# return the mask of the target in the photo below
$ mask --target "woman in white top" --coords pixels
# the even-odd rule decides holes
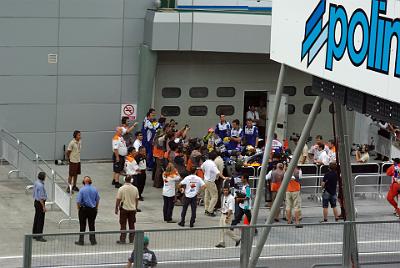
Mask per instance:
[[[166,168],[162,175],[164,184],[162,193],[164,201],[163,210],[164,221],[168,223],[176,223],[176,222],[172,220],[172,217],[174,205],[176,189],[176,185],[177,183],[180,179],[180,177],[176,169],[172,163],[169,163]]]

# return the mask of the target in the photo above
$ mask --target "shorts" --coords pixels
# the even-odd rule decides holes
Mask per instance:
[[[113,161],[113,172],[117,173],[121,173],[124,169],[125,161],[125,156],[121,156],[120,154],[119,158],[119,162],[116,161],[116,158],[114,153],[112,157]]]
[[[69,165],[69,176],[74,177],[81,174],[81,164],[80,162],[76,163],[74,163],[70,162]]]
[[[289,210],[293,208],[296,210],[294,211],[299,211],[301,208],[301,198],[300,191],[296,191],[298,192],[286,192],[286,210]]]
[[[330,203],[332,209],[336,207],[337,198],[336,194],[334,195],[330,194],[329,192],[325,191],[322,196],[322,200],[323,208],[328,208]]]

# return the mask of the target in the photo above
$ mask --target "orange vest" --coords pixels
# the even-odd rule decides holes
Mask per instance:
[[[294,180],[290,180],[290,182],[289,183],[286,191],[289,192],[296,192],[300,191],[300,183]]]
[[[157,158],[162,159],[164,156],[164,151],[161,149],[157,148],[157,146],[153,146],[153,156]]]

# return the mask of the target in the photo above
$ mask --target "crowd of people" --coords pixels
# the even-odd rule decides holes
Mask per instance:
[[[129,125],[128,118],[122,118],[121,125],[117,127],[112,140],[113,179],[112,184],[118,191],[116,197],[115,212],[119,217],[120,231],[135,230],[136,213],[140,212],[139,202],[144,200],[143,193],[147,175],[150,170],[154,188],[162,188],[163,208],[163,220],[167,223],[176,223],[180,226],[185,227],[187,210],[191,207],[190,227],[194,227],[198,205],[204,202],[204,214],[210,217],[217,217],[217,211],[221,213],[219,222],[220,226],[234,226],[240,223],[245,216],[250,223],[253,195],[249,182],[249,175],[243,172],[240,160],[262,151],[258,143],[266,137],[259,135],[257,124],[253,119],[258,117],[253,111],[242,128],[238,119],[228,122],[222,114],[215,128],[210,128],[202,138],[189,138],[190,126],[186,125],[180,129],[172,118],[168,123],[164,117],[157,119],[155,109],[150,109],[142,123],[141,130],[132,134],[138,123]],[[83,186],[80,190],[76,184],[81,171],[80,163],[81,137],[80,131],[75,131],[66,153],[69,160],[69,185],[67,192],[79,192],[76,199],[81,232],[85,232],[87,223],[90,231],[95,231],[95,222],[100,199],[99,193],[92,185],[92,179],[86,175],[83,180]],[[323,222],[328,221],[328,207],[331,206],[335,221],[339,220],[340,216],[336,207],[338,175],[336,163],[336,150],[334,140],[324,142],[321,135],[316,135],[314,144],[309,148],[305,143],[298,165],[310,163],[329,166],[329,170],[322,180],[322,190]],[[266,180],[274,202],[283,180],[290,158],[290,151],[286,142],[281,143],[275,133],[272,144],[271,159],[268,165]],[[301,193],[302,168],[296,167],[286,190],[285,203],[286,212],[285,218],[288,224],[294,223],[297,228],[302,228]],[[46,175],[40,172],[34,188],[35,214],[33,232],[37,241],[46,242],[42,236],[47,195],[43,186]],[[391,189],[388,194],[388,200],[398,215],[400,213],[395,197],[399,194],[400,186],[398,159],[388,171],[388,175],[393,177]],[[227,234],[234,242],[237,247],[240,243],[240,238],[231,229],[222,229],[220,240],[216,247],[225,247]],[[363,147],[356,154],[356,161],[361,162],[368,162],[368,149]],[[173,214],[175,204],[182,204],[181,214],[178,221],[174,221]],[[238,163],[230,175],[227,171],[227,164],[233,159]],[[127,234],[122,232],[117,244],[127,244]],[[128,233],[128,243],[133,243],[135,233]],[[80,235],[76,245],[84,245],[84,236]],[[89,238],[92,245],[98,244],[93,233]],[[299,135],[291,138],[297,147]],[[279,214],[273,215],[276,222],[280,221]],[[124,184],[120,183],[120,176],[124,176]]]

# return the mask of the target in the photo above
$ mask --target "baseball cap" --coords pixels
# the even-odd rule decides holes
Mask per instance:
[[[214,132],[214,129],[213,128],[209,128],[208,131],[209,132]]]

